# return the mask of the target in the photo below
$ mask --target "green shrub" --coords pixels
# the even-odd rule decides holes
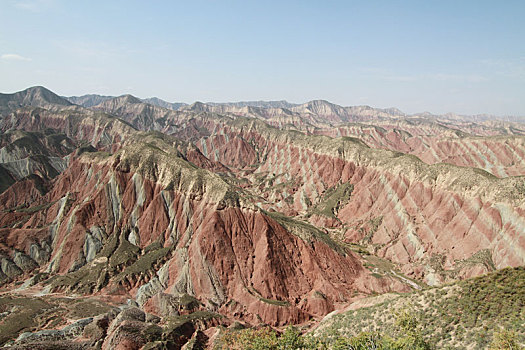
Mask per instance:
[[[492,350],[518,350],[523,348],[518,344],[517,336],[514,332],[506,330],[502,330],[494,333],[492,342],[489,349]]]

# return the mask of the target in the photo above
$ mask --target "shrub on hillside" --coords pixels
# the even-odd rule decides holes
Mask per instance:
[[[490,346],[489,350],[518,350],[523,349],[518,343],[517,337],[515,333],[511,331],[506,330],[502,330],[494,333],[492,342]]]

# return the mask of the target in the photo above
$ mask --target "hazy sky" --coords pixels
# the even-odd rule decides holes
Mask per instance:
[[[286,99],[292,102],[303,102],[314,99],[324,99],[343,105],[367,104],[376,107],[394,106],[411,113],[420,111],[525,115],[525,1],[500,0],[496,1],[467,0],[361,1],[248,1],[130,1],[0,0],[0,92],[12,92],[40,84],[62,95],[79,95],[89,93],[116,95],[130,93],[139,97],[156,96],[172,102],[262,100]]]

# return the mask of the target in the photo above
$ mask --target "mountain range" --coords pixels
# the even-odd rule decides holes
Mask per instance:
[[[496,119],[485,116],[405,114],[395,108],[379,109],[366,106],[343,107],[320,99],[297,105],[285,101],[222,103],[168,103],[157,98],[141,99],[131,95],[62,97],[40,86],[12,94],[0,94],[0,282],[3,293],[0,297],[0,343],[13,348],[90,348],[111,349],[212,348],[227,329],[268,326],[280,330],[291,323],[312,336],[350,330],[335,326],[334,320],[347,320],[357,312],[390,312],[381,302],[399,294],[409,299],[422,294],[421,305],[429,308],[423,319],[434,311],[430,296],[443,291],[458,299],[457,288],[473,288],[472,278],[489,275],[518,296],[500,297],[518,308],[525,295],[522,276],[525,254],[525,126],[516,119]],[[525,340],[523,311],[497,316],[500,323],[473,324],[471,336],[459,339],[457,326],[452,340],[442,330],[423,334],[428,342],[438,346],[484,348],[488,341],[474,336],[483,332],[491,336],[500,326],[515,331],[520,342]],[[502,271],[511,271],[512,278],[498,279]],[[363,329],[362,324],[352,320],[354,329]]]
[[[215,108],[230,108],[233,110],[245,107],[253,107],[259,109],[280,109],[282,114],[287,112],[285,110],[299,113],[304,112],[312,113],[321,116],[328,116],[332,115],[343,121],[349,121],[352,117],[356,118],[369,116],[374,117],[388,116],[397,117],[422,117],[427,118],[432,117],[440,119],[463,120],[481,121],[496,120],[512,122],[517,122],[525,120],[523,116],[498,116],[485,114],[475,115],[460,115],[453,113],[449,113],[442,115],[437,115],[427,112],[413,114],[409,115],[394,107],[383,109],[375,108],[368,106],[361,106],[343,107],[324,100],[316,100],[307,102],[303,104],[291,103],[284,100],[278,101],[248,101],[219,103],[215,102],[197,103],[191,106],[205,106],[206,109],[211,110]],[[116,98],[116,96],[104,96],[94,94],[90,94],[81,96],[62,97],[72,103],[87,107],[93,107],[107,100]],[[153,96],[152,98],[138,99],[142,102],[156,106],[169,109],[176,110],[187,108],[189,104],[181,102],[168,102]]]

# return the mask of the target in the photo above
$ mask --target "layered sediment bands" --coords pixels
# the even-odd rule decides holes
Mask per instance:
[[[16,130],[14,131],[0,134],[0,166],[5,173],[0,181],[0,191],[6,190],[5,182],[8,184],[34,175],[43,179],[48,180],[53,178],[66,168],[68,164],[68,159],[67,155],[76,148],[75,142],[63,134],[41,133],[33,133]],[[17,194],[23,197],[23,191]],[[25,187],[19,187],[18,190],[21,190]]]
[[[366,123],[373,125],[389,130],[397,129],[406,131],[412,135],[417,136],[426,136],[430,135],[447,137],[454,136],[470,135],[475,136],[510,136],[514,135],[521,136],[525,135],[525,129],[522,123],[505,122],[496,120],[476,122],[435,118],[429,118],[422,117],[418,118],[394,118],[387,120],[375,120]]]
[[[525,175],[525,164],[524,160],[525,152],[525,137],[493,137],[491,138],[465,138],[453,140],[444,140],[434,139],[429,142],[422,142],[415,146],[409,153],[416,155],[429,164],[444,162],[462,166],[481,168],[496,176],[501,177]]]
[[[40,108],[31,108],[27,107],[18,110],[0,120],[0,130],[4,132],[11,130],[23,130],[33,132],[39,132],[50,129],[59,131],[74,140],[85,140],[95,147],[100,148],[110,148],[118,145],[122,140],[136,132],[135,128],[121,120],[101,113],[97,113],[77,107],[65,108],[61,108],[54,110],[48,110]]]
[[[134,127],[124,121],[111,116],[82,109],[76,112],[75,108],[52,111],[41,109],[28,108],[18,110],[0,121],[0,129],[6,132],[0,141],[5,140],[6,146],[0,149],[0,159],[11,160],[16,159],[1,165],[15,180],[33,173],[53,177],[65,169],[68,163],[60,159],[58,155],[62,156],[74,150],[74,146],[89,144],[97,149],[112,152],[118,151],[123,145],[132,144],[146,137],[156,137],[167,141],[177,148],[178,152],[182,152],[187,160],[200,167],[221,173],[226,173],[230,170],[221,163],[207,158],[193,145],[159,133],[141,133]],[[35,161],[28,158],[20,159],[22,155],[31,154],[41,155],[41,150],[50,148],[49,143],[56,148],[44,153],[47,157]],[[29,146],[30,150],[23,149],[13,152],[12,148],[16,148],[16,142]],[[43,148],[39,148],[39,144],[27,139],[37,137],[42,138]],[[14,144],[7,145],[7,141],[16,137],[18,138]],[[51,129],[59,134],[47,134]],[[32,149],[39,151],[31,153]],[[49,154],[57,156],[51,158]],[[85,147],[81,151],[86,151]]]
[[[73,141],[63,134],[57,134],[31,133],[18,130],[4,133],[0,135],[0,162],[3,163],[19,160],[34,155],[39,155],[60,157],[64,157],[77,147]]]
[[[45,93],[28,98],[7,96],[0,123],[0,284],[21,293],[95,294],[119,302],[130,298],[129,304],[160,314],[164,323],[175,314],[213,320],[199,328],[192,324],[184,342],[204,328],[237,320],[251,324],[285,325],[322,317],[367,294],[418,289],[422,283],[437,284],[525,263],[525,177],[511,175],[523,173],[523,128],[509,123],[492,124],[444,121],[429,117],[398,119],[399,111],[361,107],[345,108],[320,101],[285,107],[253,107],[241,104],[215,105],[198,103],[173,111],[146,104],[130,96],[102,99],[96,110],[45,101]],[[121,333],[114,326],[106,340],[109,347],[117,343]],[[369,124],[346,124],[350,121],[365,121]],[[267,124],[282,126],[282,131]]]
[[[147,142],[152,150],[157,149],[162,151],[166,154],[173,154],[177,157],[182,158],[197,167],[211,171],[220,174],[225,174],[230,173],[230,169],[222,163],[214,159],[210,159],[203,154],[200,149],[190,142],[184,142],[177,138],[157,132],[137,132],[132,136],[122,142],[122,146],[130,146],[132,149],[138,143],[143,144]]]
[[[215,135],[207,138],[203,138],[197,143],[199,148],[203,154],[212,160],[217,161],[225,165],[241,169],[253,164],[256,163],[257,155],[253,146],[244,139],[238,136],[231,138],[226,134],[222,135]],[[209,149],[214,151],[210,152],[209,153]]]
[[[236,146],[225,149],[221,146],[214,147],[214,153],[208,154],[206,143],[212,142],[217,135],[204,141],[193,139],[189,134],[203,134],[199,129],[187,129],[186,121],[191,121],[193,117],[201,118],[219,113],[236,118],[244,116],[263,120],[268,124],[288,129],[296,127],[303,131],[335,137],[346,136],[357,137],[371,147],[387,149],[415,155],[427,163],[432,164],[444,162],[456,165],[481,168],[499,177],[525,175],[525,168],[523,164],[523,138],[513,135],[524,135],[525,131],[521,125],[513,123],[497,122],[486,122],[478,123],[421,118],[401,119],[392,119],[393,115],[399,115],[399,111],[380,110],[364,107],[345,108],[322,101],[315,101],[289,109],[250,107],[246,106],[197,104],[183,107],[182,111],[175,111],[147,104],[131,96],[127,95],[105,101],[95,108],[122,117],[141,131],[155,130],[170,134],[175,134],[188,140],[202,142],[198,146],[205,155],[212,160],[220,161],[225,165],[243,168],[253,159],[239,159],[239,153],[252,157],[249,147],[241,140],[234,138],[225,142],[234,142]],[[366,122],[371,124],[341,124],[353,120]]]
[[[284,226],[254,206],[242,196],[242,191],[231,187],[215,174],[195,167],[179,156],[162,141],[126,146],[113,156],[96,153],[85,153],[72,160],[70,167],[58,177],[44,199],[51,204],[28,220],[28,227],[34,226],[31,220],[39,220],[42,229],[30,231],[22,236],[20,231],[11,230],[4,247],[17,249],[29,256],[34,247],[50,247],[48,259],[43,269],[63,276],[51,282],[51,290],[69,290],[81,292],[129,293],[143,304],[159,292],[194,295],[210,309],[250,322],[262,322],[278,325],[302,322],[313,316],[321,316],[333,310],[335,304],[347,302],[358,293],[368,293],[372,291],[408,290],[401,282],[387,278],[381,282],[370,276],[353,253],[337,246],[328,236],[311,226],[291,220]]]
[[[458,130],[436,125],[432,127],[428,125],[416,126],[404,124],[396,125],[401,128],[385,128],[389,125],[377,126],[356,124],[356,125],[317,130],[316,133],[334,137],[347,136],[357,137],[371,147],[387,149],[415,155],[428,164],[434,164],[443,162],[461,166],[474,167],[483,169],[498,177],[525,175],[525,163],[522,159],[525,155],[525,136],[499,136],[481,137],[469,136]]]
[[[139,130],[148,131],[152,130],[159,131],[166,133],[173,133],[176,129],[176,124],[180,123],[180,120],[184,118],[186,114],[174,111],[169,109],[156,106],[146,103],[130,95],[119,96],[105,101],[93,107],[94,110],[97,110],[117,116],[129,123]]]
[[[324,215],[331,219],[324,223],[341,223],[347,240],[367,243],[380,255],[402,265],[404,272],[424,279],[432,284],[454,276],[472,276],[494,268],[522,265],[525,261],[524,178],[518,177],[499,179],[481,170],[463,168],[445,164],[427,165],[415,157],[398,153],[368,148],[362,142],[349,138],[308,137],[299,133],[281,132],[253,120],[222,124],[220,132],[232,138],[240,137],[253,145],[259,157],[253,175],[254,184],[265,184],[255,189],[267,200],[260,205],[305,214],[323,199],[328,190],[340,184],[349,183],[354,186],[352,193],[337,210]],[[310,218],[317,224],[321,222],[318,213]],[[226,137],[215,137],[213,145]],[[220,128],[214,124],[212,131]],[[219,147],[228,147],[226,142]]]
[[[8,211],[12,208],[26,208],[40,199],[47,191],[49,187],[49,182],[36,175],[32,175],[19,181],[10,187],[4,192],[0,194],[0,210]],[[5,225],[1,220],[0,222],[0,226]]]

